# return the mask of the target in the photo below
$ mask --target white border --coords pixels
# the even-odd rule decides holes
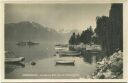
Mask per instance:
[[[123,3],[127,1],[128,0],[3,0],[3,2],[8,3],[27,3],[25,2],[30,3]]]
[[[128,16],[128,1],[124,0],[103,0],[105,1],[101,0],[2,0],[4,1],[0,1],[0,61],[2,62],[0,62],[1,80],[3,82],[124,82],[128,81],[128,65],[127,67],[128,59],[128,32],[127,34],[128,28],[127,30],[128,19],[127,14]],[[123,22],[123,35],[124,39],[123,37],[124,43],[123,41],[124,50],[123,55],[125,56],[123,56],[124,69],[123,67],[124,71],[124,76],[123,74],[124,78],[122,79],[33,79],[35,80],[31,79],[4,79],[4,4],[6,4],[6,3],[10,4],[13,3],[20,4],[24,3],[25,5],[25,3],[29,4],[27,3],[34,4],[36,3],[41,4],[48,4],[46,3],[53,4],[58,3],[75,4],[80,4],[87,3],[91,4],[102,3],[123,3],[123,17],[124,15]]]

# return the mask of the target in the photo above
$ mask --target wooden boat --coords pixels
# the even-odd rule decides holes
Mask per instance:
[[[56,66],[57,64],[68,65],[75,65],[75,60],[59,60],[57,61],[56,62]]]
[[[81,52],[73,51],[63,51],[59,53],[61,56],[76,56],[81,55]]]
[[[54,46],[61,47],[68,47],[68,44],[57,44]]]
[[[81,54],[82,53],[60,53],[60,55],[65,56],[77,56]]]
[[[18,58],[5,58],[5,62],[8,63],[12,63],[21,62],[25,60],[25,58],[24,57],[20,57]]]

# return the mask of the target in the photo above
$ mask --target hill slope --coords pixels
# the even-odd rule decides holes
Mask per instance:
[[[28,40],[32,40],[39,41],[37,40],[50,41],[59,40],[63,39],[63,38],[62,34],[61,34],[57,32],[53,29],[45,27],[39,24],[34,22],[24,21],[23,22],[15,23],[13,23],[5,24],[5,41],[21,41]]]

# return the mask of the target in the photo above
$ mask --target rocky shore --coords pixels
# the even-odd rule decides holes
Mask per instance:
[[[94,73],[88,76],[88,78],[95,79],[119,79],[123,78],[123,53],[120,51],[114,53],[109,57],[105,57],[99,62],[97,62],[97,68]]]

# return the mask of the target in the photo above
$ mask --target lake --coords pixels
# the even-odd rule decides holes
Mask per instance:
[[[75,60],[75,64],[74,66],[70,65],[55,65],[55,61],[59,58],[56,56],[54,56],[55,52],[56,52],[55,49],[54,44],[55,46],[55,42],[38,42],[40,43],[39,45],[27,46],[19,46],[14,42],[6,42],[5,45],[5,49],[14,52],[16,57],[25,57],[25,61],[21,63],[17,64],[5,64],[5,72],[6,70],[5,77],[7,79],[72,79],[87,78],[87,75],[91,74],[96,68],[96,64],[94,63],[91,64],[87,62],[86,63],[82,57],[62,57],[62,59],[71,59]],[[36,63],[36,65],[31,65],[31,63],[32,61]]]

